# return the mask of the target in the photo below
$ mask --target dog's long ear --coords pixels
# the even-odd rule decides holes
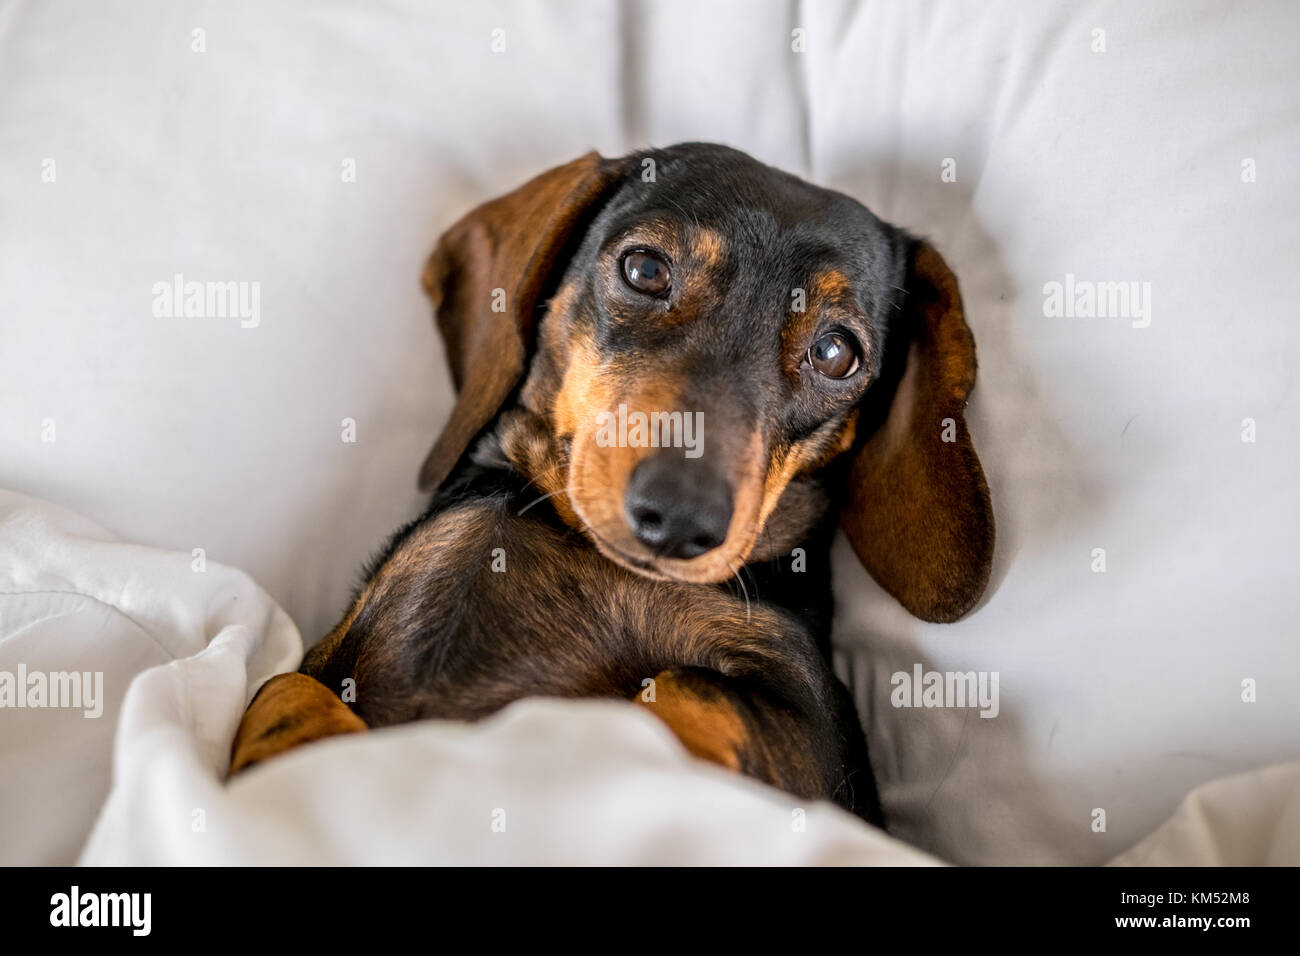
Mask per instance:
[[[988,487],[964,418],[964,408],[976,377],[974,338],[965,322],[956,280],[938,252],[920,240],[911,247],[902,328],[891,330],[891,347],[906,347],[905,365],[884,419],[860,446],[851,465],[849,503],[840,521],[858,557],[872,576],[912,614],[927,621],[946,622],[958,619],[978,601],[989,579],[994,542],[994,519]]]
[[[433,301],[458,397],[454,409],[420,470],[419,489],[429,491],[444,480],[478,433],[492,420],[525,374],[534,316],[569,243],[587,221],[597,202],[616,185],[626,164],[591,153],[544,173],[508,194],[479,206],[456,223],[441,237],[425,271],[424,284]]]

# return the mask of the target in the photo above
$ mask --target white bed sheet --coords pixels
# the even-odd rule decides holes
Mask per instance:
[[[989,598],[966,622],[939,628],[908,619],[840,550],[837,644],[866,721],[887,811],[900,835],[943,858],[963,862],[1102,862],[1155,828],[1194,784],[1298,755],[1300,646],[1288,602],[1296,588],[1299,337],[1290,296],[1300,244],[1296,154],[1300,153],[1300,11],[1288,4],[1032,5],[785,3],[472,3],[94,4],[6,2],[0,13],[0,484],[88,514],[127,541],[181,550],[247,571],[313,640],[340,614],[361,560],[420,506],[413,475],[447,409],[450,391],[417,277],[437,233],[466,208],[592,146],[607,153],[694,138],[722,141],[861,198],[882,216],[933,238],[961,279],[982,368],[969,419],[994,493],[1000,544]],[[999,671],[1001,716],[889,706],[889,675],[919,662],[929,669]],[[261,282],[261,320],[155,318],[152,287],[178,273],[201,280]],[[1045,318],[1042,287],[1069,274],[1085,280],[1151,282],[1152,320]],[[58,772],[70,783],[89,771],[72,750]],[[67,852],[81,836],[42,832]],[[356,443],[341,442],[342,419],[356,420]],[[807,53],[790,52],[793,29],[804,29]],[[1106,549],[1106,573],[1092,572],[1093,548]],[[944,159],[956,160],[957,182],[940,181]],[[1240,699],[1246,678],[1257,681],[1257,702]],[[1256,422],[1257,441],[1240,440],[1245,418]],[[505,29],[505,53],[490,49],[496,27]],[[1255,161],[1256,182],[1242,182],[1244,159]]]
[[[659,720],[628,703],[527,700],[478,725],[430,721],[312,745],[223,783],[232,736],[250,696],[268,675],[297,667],[303,645],[291,621],[244,573],[210,563],[198,572],[191,555],[118,542],[104,530],[60,507],[0,491],[0,673],[101,672],[103,692],[92,707],[0,709],[0,864],[168,865],[477,864],[850,864],[933,865],[939,861],[829,805],[807,803],[691,758]]]
[[[167,865],[495,864],[644,865],[935,865],[941,861],[824,803],[808,803],[692,758],[659,721],[627,702],[528,699],[477,725],[431,721],[323,741],[253,769],[224,784],[232,733],[251,693],[271,674],[296,666],[302,645],[292,621],[243,573],[214,564],[199,569],[191,555],[118,542],[105,530],[61,507],[0,491],[0,675],[98,671],[95,694],[74,706],[6,709],[0,724],[0,864]],[[1300,762],[1216,781],[1193,793],[1170,821],[1115,862],[1121,865],[1300,864]]]

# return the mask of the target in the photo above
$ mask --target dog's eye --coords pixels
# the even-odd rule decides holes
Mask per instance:
[[[816,371],[829,378],[842,379],[855,372],[859,364],[858,353],[853,343],[846,334],[839,332],[830,332],[819,338],[810,348],[808,354],[809,362]]]
[[[622,260],[622,271],[624,279],[631,288],[646,294],[659,297],[666,295],[671,285],[671,271],[667,262],[661,257],[648,251],[639,250],[625,254]]]

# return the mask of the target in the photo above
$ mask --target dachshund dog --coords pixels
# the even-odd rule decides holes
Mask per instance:
[[[457,403],[420,472],[421,489],[437,489],[428,512],[398,532],[372,566],[341,623],[306,654],[300,672],[269,680],[252,701],[233,743],[232,773],[308,740],[426,718],[476,720],[530,695],[624,698],[658,716],[692,754],[804,797],[829,799],[875,823],[880,812],[863,733],[850,696],[829,668],[831,539],[838,525],[871,575],[913,615],[929,621],[953,621],[975,605],[987,584],[995,535],[989,492],[963,416],[977,368],[954,277],[933,247],[879,220],[859,203],[714,144],[685,144],[612,160],[590,153],[474,210],[443,234],[424,274],[457,389]]]

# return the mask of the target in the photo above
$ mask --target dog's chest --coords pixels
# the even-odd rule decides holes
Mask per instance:
[[[348,639],[358,641],[353,658],[358,684],[357,709],[368,722],[390,723],[422,717],[476,719],[526,695],[631,697],[660,670],[695,665],[725,674],[794,669],[815,649],[805,628],[787,613],[743,599],[720,587],[654,581],[617,567],[574,534],[537,517],[517,514],[508,499],[492,498],[456,506],[431,517],[411,533],[376,572]],[[374,688],[377,700],[366,706],[364,687]]]

